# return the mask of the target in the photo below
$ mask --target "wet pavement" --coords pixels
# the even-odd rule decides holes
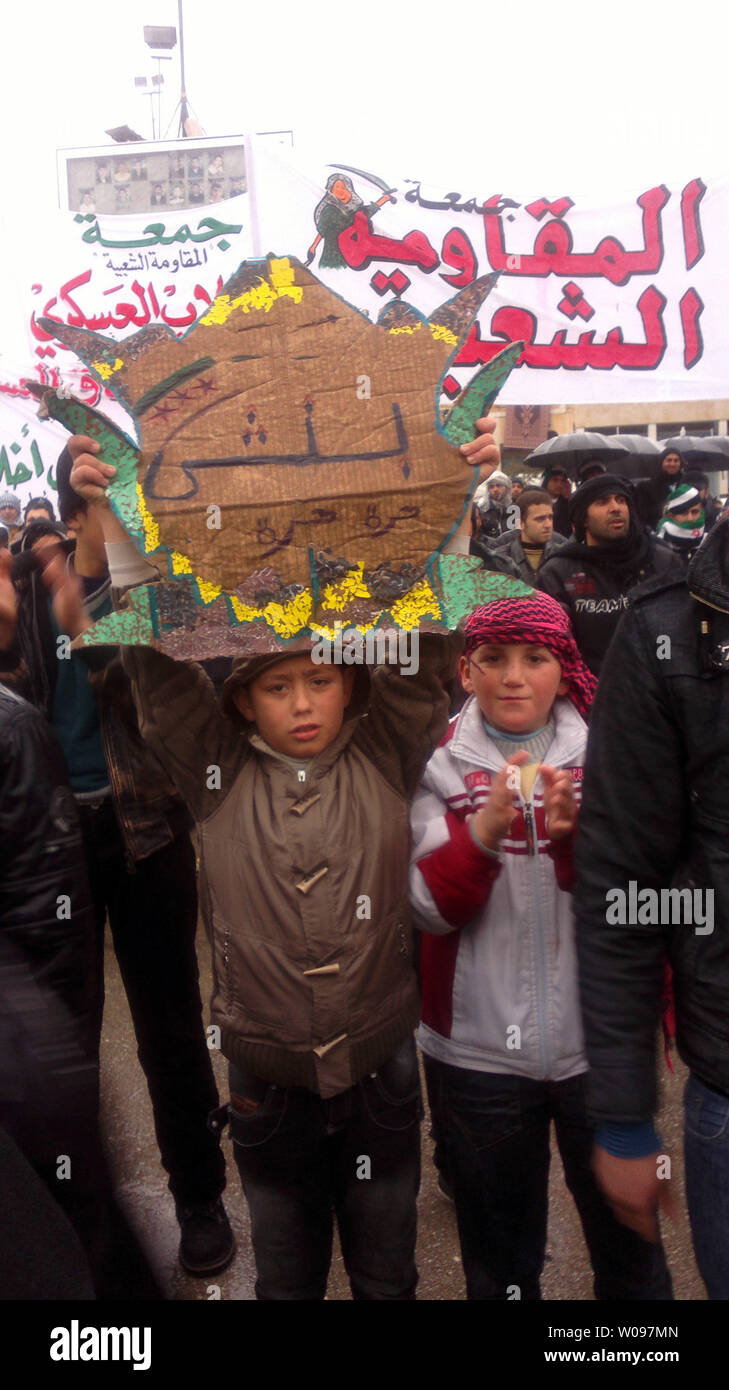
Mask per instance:
[[[176,1300],[249,1300],[254,1298],[254,1267],[250,1245],[248,1215],[227,1131],[223,1141],[229,1181],[223,1198],[239,1245],[232,1265],[220,1275],[198,1280],[187,1276],[177,1262],[179,1235],[174,1206],[159,1159],[145,1079],[138,1061],[130,1016],[113,951],[106,936],[106,1003],[102,1044],[102,1123],[119,1200],[140,1239],[167,1297]],[[465,1300],[454,1207],[438,1190],[427,1123],[423,1127],[423,1179],[419,1201],[418,1267],[420,1272],[418,1298],[430,1300]],[[560,1158],[553,1145],[547,1258],[541,1286],[545,1300],[592,1299],[592,1276],[577,1214],[565,1185]],[[672,1158],[679,1209],[676,1222],[664,1224],[664,1240],[677,1300],[705,1299],[705,1292],[693,1259],[683,1188],[681,1096],[687,1072],[676,1059],[674,1077],[661,1063],[663,1100],[658,1129]],[[349,1300],[350,1291],[338,1248],[334,1257],[327,1295],[330,1300]],[[203,930],[198,931],[198,948],[205,1019],[211,990],[210,956]],[[227,1097],[227,1064],[218,1052],[211,1053],[222,1100]]]

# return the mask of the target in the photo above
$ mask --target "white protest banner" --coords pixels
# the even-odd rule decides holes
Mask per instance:
[[[396,297],[428,315],[442,300],[492,270],[500,275],[446,381],[445,394],[453,398],[478,366],[487,362],[509,342],[524,340],[526,349],[500,395],[500,404],[619,403],[717,398],[726,395],[729,378],[729,283],[724,264],[729,223],[729,181],[712,182],[696,177],[671,187],[659,184],[603,206],[569,195],[569,186],[517,200],[508,189],[493,189],[478,175],[464,192],[433,188],[412,179],[393,180],[387,171],[355,169],[342,162],[305,171],[293,168],[277,151],[256,151],[255,175],[258,246],[299,255],[332,290],[375,317]]]
[[[33,427],[36,455],[20,458],[17,421],[4,410],[11,399],[18,408],[24,375],[73,394],[108,413],[133,435],[133,424],[69,349],[38,323],[42,317],[121,339],[148,325],[165,326],[180,338],[205,312],[242,261],[272,253],[297,257],[330,289],[375,321],[397,299],[425,315],[487,272],[500,275],[443,383],[442,405],[453,399],[475,372],[512,341],[524,340],[526,348],[499,397],[500,404],[623,403],[714,399],[726,396],[729,377],[729,280],[723,267],[729,222],[729,181],[691,179],[672,186],[656,184],[604,206],[561,189],[519,198],[478,178],[463,192],[433,188],[412,178],[393,181],[388,171],[357,169],[346,163],[306,166],[262,143],[250,142],[248,192],[220,204],[134,216],[56,214],[35,230],[23,227],[15,248],[18,299],[23,307],[25,347],[19,350],[17,331],[11,349],[17,360],[27,351],[27,367],[12,370],[0,359],[0,484],[31,490],[54,464],[59,430],[39,423]]]
[[[25,227],[14,248],[19,300],[23,307],[24,326],[9,321],[3,332],[4,351],[0,357],[0,488],[12,488],[23,502],[42,493],[54,498],[55,464],[68,435],[60,426],[37,419],[37,407],[22,383],[29,378],[101,410],[133,436],[134,423],[73,353],[37,323],[44,316],[75,327],[90,328],[120,340],[148,325],[163,325],[180,337],[210,306],[226,280],[251,253],[249,198],[247,193],[215,206],[131,216],[55,213],[40,227]],[[6,218],[5,239],[12,239],[12,221]]]

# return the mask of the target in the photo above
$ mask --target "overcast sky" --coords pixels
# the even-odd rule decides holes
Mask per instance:
[[[501,5],[488,0],[416,6],[411,0],[376,0],[349,6],[345,0],[247,0],[184,0],[187,95],[207,135],[292,127],[296,150],[377,170],[386,178],[416,177],[470,194],[507,193],[555,197],[565,193],[628,194],[660,181],[723,174],[728,168],[727,19],[715,0],[614,0],[603,6],[584,0],[511,0]],[[127,123],[150,138],[150,101],[134,88],[133,77],[156,70],[142,36],[143,25],[177,24],[177,0],[34,0],[2,9],[0,54],[0,108],[3,124],[3,198],[6,215],[14,192],[33,210],[56,207],[55,150],[62,146],[104,144],[106,127]],[[166,79],[161,125],[178,133],[173,113],[179,93],[179,47],[163,68]]]

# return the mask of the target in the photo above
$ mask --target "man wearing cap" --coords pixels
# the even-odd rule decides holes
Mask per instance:
[[[699,489],[685,482],[680,484],[671,492],[665,506],[664,515],[657,528],[657,535],[677,556],[686,567],[702,541],[706,531],[704,511]]]
[[[11,544],[22,528],[21,519],[21,504],[17,495],[9,491],[2,491],[0,495],[0,520],[8,530]]]
[[[631,484],[613,474],[603,473],[584,481],[569,500],[569,521],[575,537],[541,568],[537,586],[558,600],[568,612],[582,657],[594,674],[599,675],[600,667],[620,617],[628,604],[628,595],[634,587],[656,574],[679,566],[680,561],[654,536],[650,536],[641,529],[634,507]]]

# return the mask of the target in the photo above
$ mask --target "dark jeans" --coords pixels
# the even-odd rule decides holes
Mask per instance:
[[[414,1299],[417,1275],[414,1259],[417,1221],[416,1202],[420,1177],[420,1124],[422,1110],[415,1043],[410,1039],[382,1068],[339,1096],[325,1100],[303,1089],[271,1086],[232,1067],[230,1120],[235,1156],[250,1211],[252,1243],[257,1267],[256,1296],[262,1300],[320,1300],[325,1297],[332,1250],[334,1212],[354,1300]]]
[[[691,1073],[684,1094],[685,1120],[685,1166],[687,1199],[696,1259],[711,1300],[729,1300],[729,1097],[710,1088]]]
[[[123,839],[109,798],[96,810],[79,807],[97,928],[98,1030],[100,1035],[104,996],[103,949],[105,919],[108,910],[114,948],[130,1008],[142,1066],[152,1102],[157,1143],[173,1196],[185,1206],[217,1199],[225,1185],[225,1166],[219,1139],[207,1126],[207,1114],[219,1104],[203,1022],[195,944],[197,899],[194,851],[187,833],[128,869],[125,859]]]
[[[518,1076],[486,1073],[450,1066],[428,1057],[424,1058],[438,1139],[444,1146],[448,1176],[453,1188],[469,1299],[539,1299],[547,1233],[550,1120],[554,1121],[567,1184],[578,1209],[593,1268],[595,1297],[600,1300],[672,1299],[672,1287],[661,1244],[652,1245],[616,1221],[590,1170],[593,1134],[586,1112],[586,1079],[584,1074],[561,1082],[536,1081]]]

